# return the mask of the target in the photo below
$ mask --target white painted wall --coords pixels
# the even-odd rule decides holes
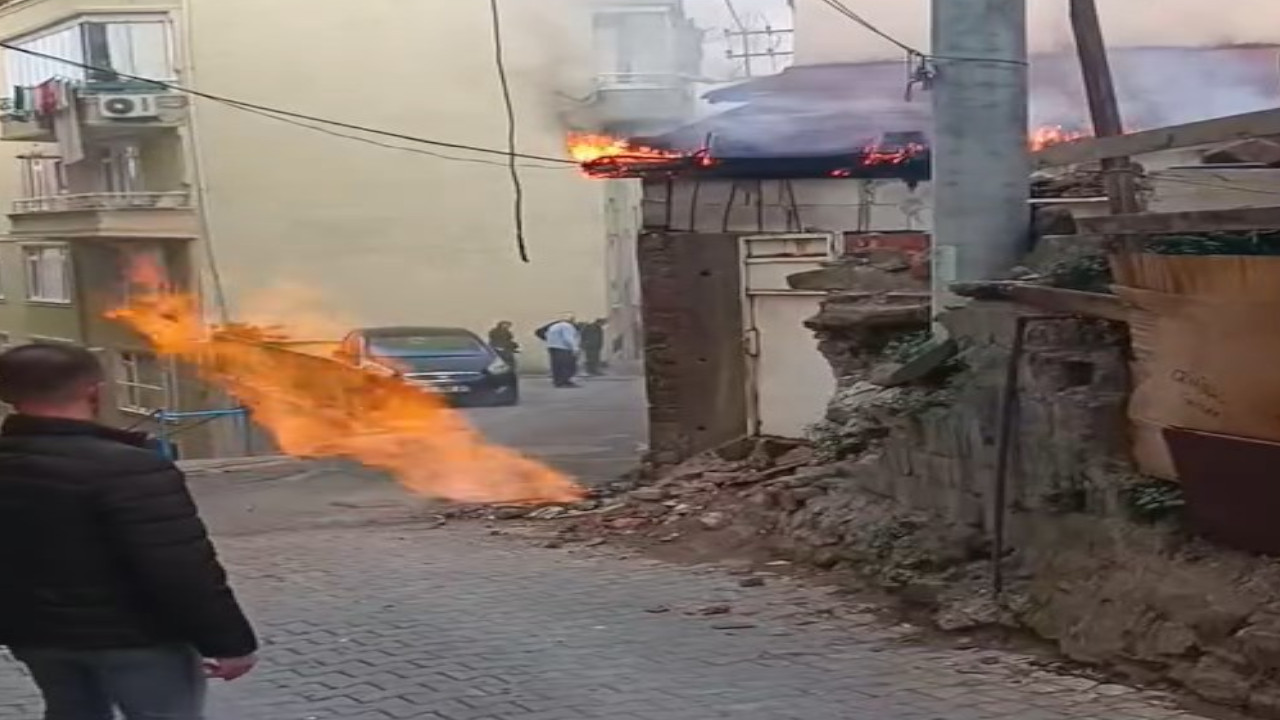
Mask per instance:
[[[672,229],[705,232],[784,232],[807,231],[836,232],[882,232],[908,230],[929,231],[932,227],[932,196],[930,183],[924,182],[914,187],[897,180],[814,179],[789,181],[741,181],[736,184],[730,180],[713,180],[697,182],[687,178],[670,186],[671,196],[665,183],[655,182],[645,185],[644,216],[647,227],[664,227],[669,219]]]

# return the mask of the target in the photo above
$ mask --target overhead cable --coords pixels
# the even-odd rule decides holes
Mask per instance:
[[[1019,65],[1024,66],[1028,65],[1028,61],[1017,59],[990,58],[937,55],[924,52],[896,38],[848,7],[842,0],[821,0],[838,13],[908,54],[909,59],[916,59],[924,61],[947,61]]]
[[[490,0],[492,37],[496,74],[502,97],[507,125],[507,163],[512,189],[514,231],[518,255],[524,263],[530,262],[525,234],[524,197],[524,189],[517,162],[517,120],[513,96],[506,65],[502,18],[499,0]]]
[[[124,73],[113,69],[100,67],[0,41],[0,48],[59,63],[91,72],[104,74],[148,84],[168,90],[208,100],[244,110],[255,110],[263,113],[391,138],[424,145],[508,157],[512,151],[433,139],[336,120],[232,98],[202,91],[169,82]],[[514,153],[519,158],[568,165],[578,165],[574,160],[526,153]],[[446,159],[459,159],[446,156],[442,156]]]

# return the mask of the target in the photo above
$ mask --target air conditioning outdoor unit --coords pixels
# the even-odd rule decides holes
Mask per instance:
[[[158,106],[155,95],[105,95],[98,98],[100,115],[109,119],[129,119],[152,118],[159,116]]]

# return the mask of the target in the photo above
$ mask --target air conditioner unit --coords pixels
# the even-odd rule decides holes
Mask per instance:
[[[129,119],[154,118],[159,115],[157,100],[154,95],[101,95],[98,99],[100,113],[103,118],[114,119]]]

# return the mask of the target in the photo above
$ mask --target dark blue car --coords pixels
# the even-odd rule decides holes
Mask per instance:
[[[495,350],[473,333],[465,329],[437,327],[383,327],[355,330],[344,339],[338,351],[339,360],[364,368],[383,371],[439,394],[460,405],[513,406],[519,403],[519,383],[517,375]]]

